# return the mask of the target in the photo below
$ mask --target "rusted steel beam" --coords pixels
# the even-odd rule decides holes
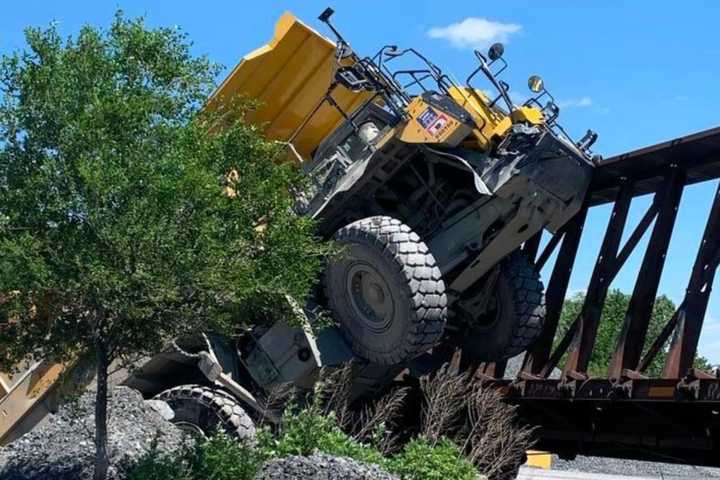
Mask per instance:
[[[658,208],[658,213],[635,284],[615,351],[611,359],[608,374],[610,378],[621,378],[625,369],[634,370],[638,367],[645,342],[648,328],[669,244],[677,216],[677,212],[684,188],[686,174],[678,168],[673,168],[669,173],[660,191],[656,193],[654,203]]]
[[[720,255],[720,185],[719,183],[707,222],[702,241],[698,251],[686,292],[683,311],[678,314],[678,324],[676,334],[673,338],[666,361],[663,376],[667,378],[679,378],[686,375],[693,364],[712,286]]]
[[[481,363],[474,374],[476,376],[483,379],[503,379],[507,365],[507,360],[503,360],[498,362]]]
[[[540,375],[550,356],[561,312],[585,222],[587,215],[587,207],[584,207],[570,222],[565,230],[561,247],[546,290],[546,317],[541,335],[525,358],[522,372],[534,375]]]
[[[631,255],[640,240],[644,235],[651,224],[656,217],[659,209],[658,204],[658,200],[656,197],[653,202],[647,210],[642,218],[639,222],[618,254],[615,263],[616,268],[614,271],[613,277],[614,277],[630,255]]]
[[[668,340],[675,329],[680,315],[684,313],[684,300],[666,323],[641,361],[637,369],[639,373],[644,373],[650,365],[663,346]]]
[[[568,349],[568,357],[562,373],[567,378],[585,375],[595,343],[600,319],[610,283],[620,267],[616,260],[632,197],[632,188],[633,184],[631,180],[623,178],[598,257],[588,288],[575,333]]]
[[[556,367],[558,366],[560,360],[567,350],[575,336],[578,328],[579,322],[581,317],[578,315],[570,326],[552,354],[540,372],[540,377],[544,378],[548,378]]]

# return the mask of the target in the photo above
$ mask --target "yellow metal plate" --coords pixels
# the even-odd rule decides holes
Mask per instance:
[[[525,465],[532,467],[546,469],[550,469],[552,466],[552,455],[546,452],[531,450],[527,451],[527,461]]]

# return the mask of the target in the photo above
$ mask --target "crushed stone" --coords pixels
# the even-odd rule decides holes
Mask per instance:
[[[56,414],[52,415],[41,425],[4,448],[0,448],[0,480],[79,480],[92,479],[94,460],[94,416],[95,392],[89,391],[76,400],[62,406]],[[158,411],[163,406],[156,404],[148,404],[137,391],[124,387],[116,387],[109,392],[108,450],[110,463],[109,479],[121,480],[138,459],[153,450],[161,455],[177,452],[191,441],[184,433],[164,418]]]

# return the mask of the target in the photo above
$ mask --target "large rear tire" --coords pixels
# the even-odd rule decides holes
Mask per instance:
[[[199,385],[182,385],[161,392],[156,398],[165,401],[174,412],[174,418],[170,421],[185,430],[208,437],[220,430],[239,440],[252,440],[255,435],[255,425],[244,409],[233,396],[221,390]]]
[[[538,272],[527,256],[516,251],[502,262],[495,286],[495,293],[486,312],[476,318],[469,320],[467,329],[459,340],[463,353],[463,357],[475,362],[501,361],[515,356],[529,349],[539,337],[544,323],[545,313],[544,288]],[[481,284],[476,288],[487,288]]]
[[[375,216],[356,221],[339,230],[333,239],[345,249],[339,257],[329,262],[324,275],[324,290],[329,308],[355,353],[362,358],[381,365],[395,365],[411,359],[433,347],[442,335],[447,315],[447,302],[444,283],[434,258],[427,246],[411,228],[400,221],[386,216]]]

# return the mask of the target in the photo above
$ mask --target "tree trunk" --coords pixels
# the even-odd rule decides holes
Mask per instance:
[[[96,447],[95,459],[94,480],[106,480],[109,466],[109,461],[107,449],[107,428],[108,372],[108,360],[107,347],[102,340],[98,340],[96,345],[97,377],[97,384],[95,410],[95,449]]]

